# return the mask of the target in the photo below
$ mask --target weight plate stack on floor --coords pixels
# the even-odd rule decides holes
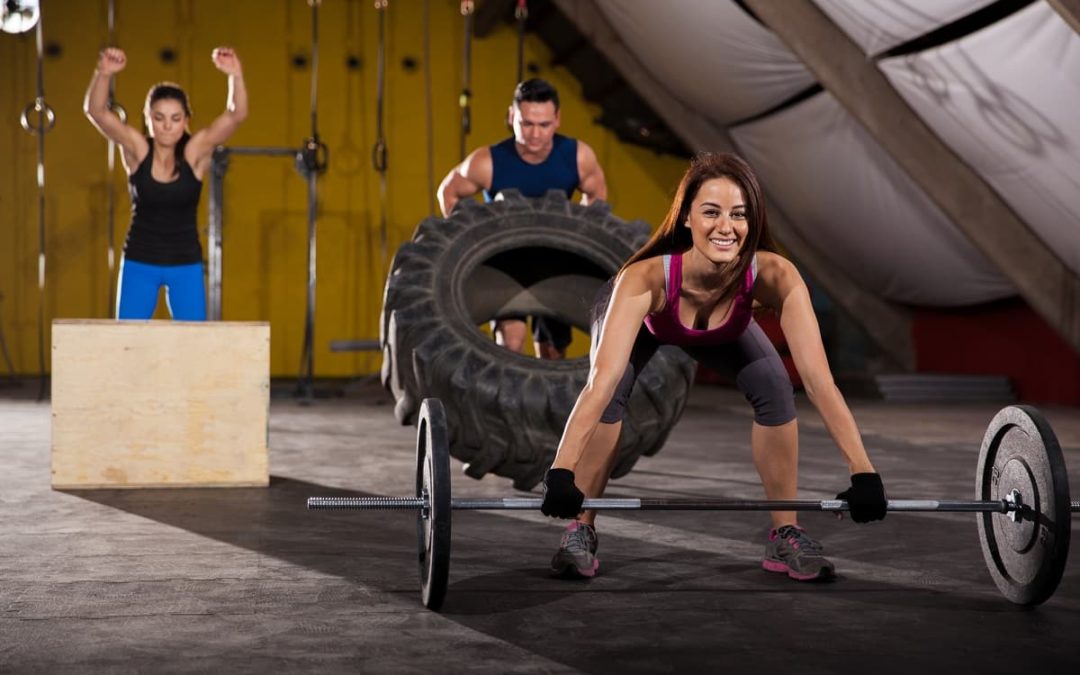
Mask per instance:
[[[467,463],[466,472],[477,479],[490,472],[513,479],[515,488],[527,490],[539,483],[554,454],[566,420],[588,375],[587,358],[547,361],[512,353],[496,344],[477,327],[497,318],[530,315],[558,318],[588,333],[591,306],[598,290],[649,236],[649,225],[639,221],[627,223],[611,214],[608,205],[601,202],[585,207],[569,202],[561,191],[552,191],[540,199],[527,199],[510,189],[489,205],[465,199],[448,219],[427,218],[395,255],[385,289],[380,338],[383,351],[382,382],[396,396],[395,415],[402,424],[412,424],[422,398],[439,397],[446,406],[451,455]],[[683,409],[694,374],[694,362],[678,348],[662,347],[640,376],[629,403],[613,476],[626,475],[640,456],[657,453]]]
[[[1001,593],[1014,603],[1025,605],[1041,604],[1053,594],[1063,574],[1070,542],[1071,510],[1067,472],[1059,443],[1050,426],[1038,410],[1029,406],[1010,406],[1001,410],[989,424],[981,449],[976,477],[976,498],[980,500],[1005,500],[1015,491],[1030,510],[1019,512],[1015,519],[1004,513],[978,513],[979,534],[987,566]]]
[[[421,404],[417,429],[416,497],[423,500],[426,506],[417,510],[417,534],[422,603],[429,609],[439,610],[447,592],[451,539],[451,490],[445,414],[442,404],[437,399],[427,399]]]

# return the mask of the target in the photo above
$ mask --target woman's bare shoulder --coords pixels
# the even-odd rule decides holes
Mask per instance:
[[[620,275],[618,285],[623,293],[635,295],[648,293],[651,297],[650,304],[650,312],[658,311],[663,305],[665,297],[665,277],[662,256],[654,256],[637,261],[628,266]]]
[[[638,286],[651,288],[657,285],[662,287],[664,283],[664,276],[662,256],[654,256],[634,262],[625,269],[619,277],[634,282]]]

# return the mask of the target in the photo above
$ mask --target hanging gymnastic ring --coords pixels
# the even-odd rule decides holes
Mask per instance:
[[[28,132],[34,135],[51,131],[55,125],[55,111],[46,103],[44,99],[39,97],[22,111],[20,118],[20,125]],[[35,125],[31,121],[31,114],[39,114],[44,112],[45,118],[45,125],[43,129]]]
[[[120,120],[123,124],[127,122],[127,114],[126,110],[123,105],[114,101],[110,103],[109,108]]]
[[[387,172],[387,158],[388,154],[387,149],[387,145],[384,139],[378,139],[374,145],[372,151],[372,160],[375,171],[381,174]]]

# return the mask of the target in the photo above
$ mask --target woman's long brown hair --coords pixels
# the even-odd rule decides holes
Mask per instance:
[[[697,155],[682,178],[668,212],[660,227],[644,245],[628,259],[621,269],[620,273],[633,263],[647,258],[686,251],[692,246],[692,234],[690,228],[683,226],[688,218],[693,201],[703,184],[710,179],[727,178],[740,188],[745,202],[748,226],[747,238],[736,259],[722,275],[720,284],[722,291],[721,298],[732,293],[745,275],[757,250],[777,251],[776,246],[769,231],[765,203],[759,183],[752,169],[742,158],[730,153],[707,153]]]

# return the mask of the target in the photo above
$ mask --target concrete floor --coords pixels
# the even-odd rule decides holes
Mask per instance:
[[[270,423],[272,485],[267,489],[169,490],[56,492],[49,489],[49,406],[14,396],[0,401],[0,672],[497,672],[601,672],[984,673],[1029,673],[1039,666],[1080,673],[1080,553],[1074,553],[1055,597],[1034,611],[1017,608],[1000,597],[984,566],[973,516],[960,514],[892,514],[884,522],[862,527],[824,514],[805,514],[803,524],[824,543],[841,576],[833,583],[805,585],[759,570],[767,514],[628,513],[600,519],[602,575],[586,583],[549,579],[545,570],[561,526],[533,512],[460,512],[455,514],[450,589],[441,614],[420,607],[413,516],[406,513],[306,512],[308,495],[410,495],[413,472],[413,431],[396,425],[387,396],[373,387],[304,408],[288,400],[273,401]],[[999,405],[906,405],[853,401],[871,453],[893,498],[971,498],[978,449],[986,424]],[[749,411],[736,392],[699,386],[666,449],[614,484],[608,496],[762,497],[748,452]],[[843,466],[815,414],[802,402],[801,498],[830,499],[847,482]],[[1046,408],[1065,449],[1075,495],[1080,492],[1080,409]],[[491,477],[478,482],[455,472],[455,497],[512,495],[508,481]]]

